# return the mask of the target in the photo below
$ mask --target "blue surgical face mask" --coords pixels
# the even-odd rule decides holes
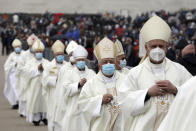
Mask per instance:
[[[33,48],[30,48],[30,52],[33,53],[34,53],[34,52]]]
[[[122,60],[120,60],[120,67],[123,68],[125,67],[127,63],[126,59]]]
[[[21,48],[20,47],[16,47],[15,50],[16,53],[20,53],[21,52]]]
[[[56,59],[58,63],[62,63],[64,60],[64,55],[59,55],[55,57],[57,58]]]
[[[37,53],[35,53],[36,60],[37,59],[39,60],[42,59],[43,55],[43,53],[39,52]]]
[[[106,75],[113,75],[115,70],[115,65],[113,64],[107,63],[109,64],[106,64],[102,65],[102,72]]]
[[[85,61],[77,61],[77,64],[76,64],[79,69],[84,69],[85,67]]]

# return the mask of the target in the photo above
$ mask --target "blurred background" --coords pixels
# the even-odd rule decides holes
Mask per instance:
[[[90,60],[94,60],[93,49],[96,44],[105,36],[107,36],[114,41],[118,39],[122,42],[125,52],[127,58],[128,66],[133,67],[137,65],[144,54],[139,54],[139,46],[141,43],[139,39],[139,32],[143,24],[152,16],[156,14],[163,18],[170,26],[172,30],[172,35],[168,51],[167,57],[172,60],[184,63],[181,58],[183,49],[189,44],[195,45],[196,41],[196,0],[147,0],[102,0],[71,0],[73,1],[65,0],[20,0],[16,1],[10,0],[0,0],[0,32],[2,47],[1,55],[8,55],[12,50],[11,43],[16,37],[22,41],[24,50],[29,49],[26,40],[29,35],[33,33],[39,37],[44,43],[46,47],[45,58],[52,60],[54,57],[47,57],[47,54],[51,54],[50,48],[57,38],[67,45],[71,39],[76,41],[87,49],[89,54],[88,59]]]

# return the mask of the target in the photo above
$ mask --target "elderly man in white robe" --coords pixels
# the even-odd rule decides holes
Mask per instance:
[[[121,125],[121,117],[119,117],[121,114],[119,103],[118,94],[119,88],[124,78],[124,75],[120,75],[122,74],[115,70],[116,51],[116,47],[114,43],[106,37],[105,37],[97,44],[94,51],[95,55],[97,58],[99,63],[98,68],[99,66],[99,71],[97,75],[86,83],[83,88],[80,94],[78,105],[79,105],[79,110],[82,112],[85,122],[83,126],[87,125],[86,130],[93,131],[123,131],[123,127]]]
[[[12,107],[12,109],[18,109],[18,93],[16,85],[17,86],[18,79],[16,75],[16,71],[18,64],[20,58],[23,52],[21,48],[22,44],[20,41],[21,40],[15,39],[12,43],[12,47],[14,48],[14,52],[11,53],[6,61],[4,65],[5,79],[5,84],[4,93],[5,97],[9,100],[8,101]]]
[[[130,115],[134,117],[132,122],[130,122],[130,131],[156,131],[162,121],[167,113],[174,98],[178,91],[178,87],[180,86],[193,76],[184,68],[184,67],[177,63],[171,61],[165,57],[166,52],[167,48],[168,42],[171,32],[170,28],[166,22],[157,16],[154,16],[145,23],[140,32],[143,41],[145,45],[145,48],[147,52],[147,57],[143,63],[131,69],[127,77],[123,83],[120,89],[120,95],[125,99],[124,102],[128,109],[127,115]]]
[[[75,62],[76,65],[74,69],[67,72],[68,73],[64,75],[63,78],[65,81],[63,83],[64,92],[63,97],[64,103],[64,107],[66,107],[65,111],[65,115],[62,123],[63,129],[63,131],[76,131],[81,130],[79,131],[84,131],[87,130],[82,127],[86,126],[85,127],[88,125],[84,125],[83,117],[81,113],[78,109],[78,105],[77,105],[79,94],[80,96],[80,91],[81,91],[85,83],[96,75],[94,71],[90,69],[86,66],[86,59],[88,55],[88,53],[85,48],[80,45],[73,51],[73,54],[72,54],[74,58],[76,63]]]
[[[53,105],[54,107],[56,96],[55,98],[56,85],[58,73],[62,66],[67,64],[68,63],[64,61],[64,53],[65,45],[59,40],[58,40],[53,44],[52,48],[53,54],[54,52],[55,57],[50,64],[50,66],[47,66],[47,67],[43,72],[42,84],[43,84],[44,93],[43,93],[46,99],[47,105],[47,112],[48,126],[48,130],[50,131],[54,131],[58,130],[58,124],[59,123],[55,122],[54,118]]]
[[[17,89],[17,90],[19,94],[19,109],[18,111],[21,117],[26,116],[26,94],[28,94],[24,92],[27,90],[25,90],[27,86],[27,83],[24,76],[23,77],[24,72],[24,68],[27,62],[33,59],[34,55],[32,46],[34,42],[39,38],[33,34],[28,37],[27,41],[29,48],[26,52],[25,50],[24,52],[20,58],[18,62],[17,70],[16,74],[18,78],[17,87],[16,85]]]
[[[196,81],[196,77],[194,77],[192,78],[184,84],[182,85],[178,91],[178,93],[169,110],[168,113],[158,129],[158,131],[194,131],[196,128],[196,123],[195,125],[196,119],[196,101],[195,103],[196,95],[196,87],[195,89]]]
[[[129,69],[126,67],[127,63],[126,58],[122,45],[122,43],[117,39],[115,42],[116,47],[117,51],[116,62],[116,70],[125,75],[129,73]]]
[[[46,125],[47,125],[46,112],[47,111],[46,106],[46,102],[43,95],[42,94],[43,90],[42,81],[43,70],[49,66],[49,62],[43,58],[43,52],[44,48],[45,48],[43,43],[38,39],[33,45],[32,47],[34,51],[34,58],[28,62],[25,66],[25,77],[28,83],[27,88],[28,88],[26,94],[27,92],[27,121],[32,122],[35,126],[39,126],[39,125],[41,121]]]
[[[73,56],[72,55],[73,51],[77,48],[78,44],[74,41],[71,41],[68,45],[66,49],[66,51],[69,56],[69,61],[68,63],[63,65],[59,71],[58,74],[57,78],[58,77],[57,81],[56,86],[55,94],[54,94],[56,98],[54,102],[53,109],[52,108],[53,112],[53,120],[55,124],[54,126],[55,126],[54,130],[57,131],[61,131],[62,129],[62,122],[65,112],[65,107],[63,107],[62,93],[64,90],[63,86],[62,85],[65,80],[63,79],[63,75],[66,74],[67,74],[68,70],[72,70],[74,67],[75,61]]]

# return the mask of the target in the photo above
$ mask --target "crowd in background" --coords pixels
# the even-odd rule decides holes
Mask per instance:
[[[195,58],[195,52],[185,61],[182,57],[182,53],[184,48],[189,44],[196,45],[196,9],[190,10],[181,10],[173,13],[164,11],[164,10],[148,12],[144,13],[133,18],[130,15],[129,17],[119,16],[109,13],[93,15],[83,15],[77,14],[69,15],[61,13],[52,14],[48,12],[44,14],[27,14],[23,13],[11,14],[0,14],[0,30],[2,45],[2,55],[7,55],[12,51],[11,46],[12,41],[16,38],[20,39],[23,44],[23,48],[25,51],[28,47],[26,40],[29,35],[33,33],[37,35],[44,43],[47,48],[48,46],[48,52],[53,42],[58,39],[62,41],[63,43],[68,44],[70,40],[74,40],[85,47],[88,51],[89,54],[88,59],[92,60],[94,59],[93,52],[93,48],[96,44],[101,38],[106,35],[112,40],[118,39],[122,42],[125,52],[127,60],[127,64],[132,67],[137,65],[140,61],[139,54],[139,33],[140,29],[144,23],[148,20],[148,18],[155,14],[160,16],[167,21],[170,26],[172,30],[172,37],[170,42],[171,44],[168,50],[167,57],[172,60],[184,64],[188,64],[189,67],[191,63],[196,66],[196,60],[192,60]],[[52,54],[48,53],[44,53],[48,56],[48,60],[52,60]],[[184,51],[186,55],[186,52],[188,49]],[[196,69],[193,70],[196,72]]]

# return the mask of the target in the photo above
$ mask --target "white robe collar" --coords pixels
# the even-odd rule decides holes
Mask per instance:
[[[114,74],[111,78],[106,78],[103,74],[100,70],[97,75],[99,80],[103,82],[105,82],[104,78],[105,77],[105,79],[109,79],[107,80],[112,79],[112,82],[116,81],[119,77],[120,73],[119,74],[116,70]]]
[[[148,67],[146,68],[150,71],[152,71],[152,67],[157,67],[155,66],[160,67],[158,66],[162,67],[161,66],[163,67],[165,72],[168,70],[171,63],[171,61],[167,58],[165,58],[164,62],[160,64],[156,65],[151,63],[148,57],[147,57],[143,63],[142,64],[146,67]]]
[[[87,75],[88,77],[89,70],[87,66],[85,66],[85,70],[81,71],[76,67],[78,66],[74,66],[75,73],[76,71],[77,73],[80,77],[81,78],[86,78]]]
[[[103,79],[105,82],[106,83],[110,83],[115,82],[115,72],[112,77],[109,78],[109,77],[104,76],[102,72],[101,71]]]
[[[66,65],[66,62],[64,60],[62,64],[57,63],[55,59],[55,57],[51,62],[53,67],[61,68],[65,63]]]

